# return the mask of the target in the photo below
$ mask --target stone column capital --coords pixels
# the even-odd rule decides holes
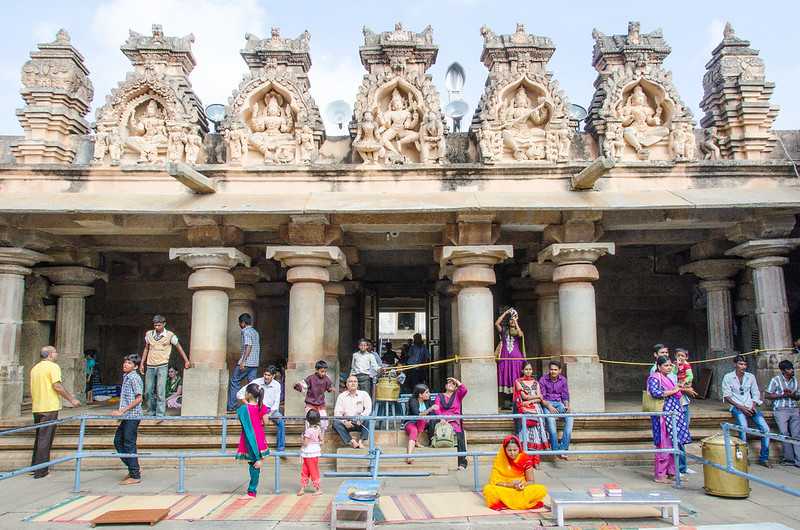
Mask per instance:
[[[493,285],[496,281],[496,277],[492,267],[498,263],[513,256],[513,247],[509,245],[467,245],[465,246],[446,246],[442,248],[440,267],[446,267],[451,264],[456,268],[452,273],[452,283],[461,287],[484,286]]]
[[[728,279],[736,275],[745,265],[743,261],[738,259],[706,259],[692,262],[683,266],[679,270],[680,274],[693,274],[702,280],[711,281]]]
[[[746,262],[747,266],[754,269],[769,267],[781,267],[789,262],[789,259],[787,257],[779,256],[766,256],[762,257],[753,259]]]
[[[24,248],[14,247],[0,247],[0,273],[8,274],[27,275],[31,273],[30,267],[40,262],[53,261],[50,256]]]
[[[533,262],[528,264],[527,272],[528,276],[534,279],[538,284],[547,283],[552,283],[553,273],[555,268],[555,264],[551,262]]]
[[[724,252],[728,256],[739,256],[751,260],[755,260],[759,258],[778,256],[785,256],[800,244],[800,238],[784,238],[780,239],[769,239],[753,240],[742,243]],[[748,262],[747,266],[755,266]]]
[[[281,262],[282,266],[290,268],[304,266],[322,267],[326,268],[330,266],[334,263],[338,263],[346,267],[346,258],[340,247],[330,246],[266,246],[266,258],[276,260]]]
[[[716,291],[727,291],[731,289],[735,286],[735,281],[728,279],[717,279],[713,280],[706,280],[699,282],[699,287],[704,291],[708,293]]]
[[[108,275],[101,271],[88,267],[73,265],[67,265],[65,266],[56,266],[36,268],[35,272],[40,275],[47,277],[51,282],[59,286],[88,286],[98,280],[108,282]]]
[[[265,278],[263,271],[258,267],[236,266],[231,272],[233,275],[238,288],[239,285],[249,285],[251,286],[255,284],[260,280]]]
[[[251,261],[250,257],[233,247],[187,247],[183,248],[170,248],[169,255],[170,260],[178,259],[184,262],[191,268],[196,270],[207,269],[219,269],[229,271],[238,264],[242,264],[246,267],[250,267]]]
[[[342,297],[346,294],[346,290],[344,285],[339,282],[329,282],[324,285],[324,291],[326,297],[338,298]]]
[[[550,261],[554,262],[557,266],[577,264],[591,264],[601,257],[607,254],[615,254],[615,243],[592,242],[594,243],[558,243],[552,244],[540,251],[537,258],[539,263]]]
[[[95,291],[93,287],[81,285],[54,285],[49,288],[49,293],[60,298],[85,298],[93,295]]]

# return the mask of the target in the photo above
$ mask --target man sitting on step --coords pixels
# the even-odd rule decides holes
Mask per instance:
[[[359,383],[358,378],[354,375],[350,375],[346,382],[347,391],[340,394],[335,403],[334,413],[333,428],[339,435],[343,443],[354,448],[364,448],[363,442],[368,438],[368,428],[366,423],[359,418],[371,415],[372,404],[370,396],[364,391],[358,389]],[[361,440],[350,438],[350,432],[361,432]],[[338,419],[342,417],[346,419]]]

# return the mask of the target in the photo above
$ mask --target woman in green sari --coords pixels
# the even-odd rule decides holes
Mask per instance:
[[[250,480],[247,491],[247,496],[255,498],[260,476],[260,470],[265,456],[270,455],[264,431],[264,424],[267,420],[270,412],[269,408],[263,405],[263,390],[259,384],[250,383],[246,388],[245,399],[246,404],[237,409],[237,416],[241,424],[242,430],[236,456],[236,460],[246,460],[249,465],[249,472]]]

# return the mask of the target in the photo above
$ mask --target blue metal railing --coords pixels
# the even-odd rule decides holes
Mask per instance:
[[[227,451],[228,416],[145,416],[143,420],[172,421],[221,421],[221,439],[219,451],[177,451],[143,452],[131,454],[102,451],[85,451],[84,444],[88,422],[96,420],[120,420],[117,416],[81,415],[0,431],[0,436],[35,430],[43,427],[79,421],[79,433],[76,451],[72,454],[33,466],[27,466],[13,471],[0,473],[0,481],[54,465],[74,460],[75,466],[73,489],[76,493],[80,491],[82,460],[90,458],[150,458],[177,459],[178,475],[177,493],[185,493],[185,468],[187,459],[206,458],[235,457],[235,453]],[[541,455],[573,454],[578,455],[641,454],[670,453],[674,455],[676,470],[681,452],[677,442],[677,413],[649,412],[611,413],[504,414],[467,414],[436,417],[438,419],[459,420],[521,419],[523,444],[527,448],[528,434],[527,420],[532,419],[575,417],[651,417],[669,416],[672,428],[672,448],[588,450],[545,450],[525,451],[530,454]],[[322,458],[369,461],[369,472],[327,472],[326,476],[367,476],[373,478],[395,476],[427,476],[431,473],[417,472],[380,472],[381,460],[405,459],[410,456],[405,453],[384,453],[375,443],[375,425],[386,417],[381,416],[365,416],[355,420],[367,423],[369,448],[366,454],[347,454],[323,453]],[[465,457],[472,458],[474,489],[480,492],[480,478],[477,464],[479,457],[494,456],[496,452],[478,451],[440,451],[429,453],[415,453],[414,458],[434,458]],[[274,493],[280,493],[281,457],[299,456],[299,451],[273,451],[270,455],[274,460]],[[431,416],[414,416],[407,415],[394,417],[398,421],[424,419],[432,420]],[[675,487],[681,487],[680,473],[675,474]],[[282,418],[291,421],[303,421],[304,417],[290,417]],[[329,420],[354,418],[328,417]]]

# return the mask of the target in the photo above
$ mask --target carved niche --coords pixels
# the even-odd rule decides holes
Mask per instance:
[[[93,164],[114,165],[136,163],[148,164],[185,161],[190,164],[204,163],[205,157],[203,150],[203,136],[208,130],[206,117],[201,103],[192,90],[188,75],[196,64],[190,48],[195,36],[175,37],[165,36],[160,25],[153,25],[151,37],[132,31],[121,49],[134,65],[134,70],[107,96],[105,105],[98,110],[97,116]]]
[[[270,164],[303,164],[310,163],[317,159],[319,147],[325,138],[324,127],[318,107],[310,94],[310,85],[307,73],[311,65],[309,50],[310,34],[306,31],[295,39],[281,38],[279,28],[272,28],[270,38],[262,39],[252,34],[247,34],[245,47],[241,54],[250,70],[229,100],[222,129],[226,145],[228,165],[247,166]]]
[[[440,164],[446,162],[445,127],[438,94],[430,75],[425,73],[435,61],[438,49],[433,43],[432,29],[428,26],[421,33],[405,30],[399,22],[393,31],[376,33],[365,27],[363,31],[364,43],[359,50],[361,61],[367,70],[356,97],[353,119],[350,125],[353,147],[365,165],[380,165],[414,163]]]
[[[30,59],[23,65],[21,73],[22,88],[20,92],[27,106],[17,110],[17,116],[25,134],[25,139],[11,147],[12,151],[20,164],[42,163],[71,164],[77,151],[76,140],[89,132],[89,125],[85,118],[93,97],[93,88],[82,56],[71,44],[70,35],[61,28],[53,42],[38,44],[38,50],[31,52]]]
[[[473,118],[471,129],[476,135],[482,161],[486,163],[545,160],[553,162],[562,162],[569,159],[573,133],[577,124],[568,120],[568,100],[546,65],[556,49],[549,38],[528,34],[523,24],[517,24],[515,33],[508,35],[497,35],[486,26],[481,28],[484,44],[481,59],[489,71],[485,89]]]
[[[706,141],[700,146],[706,158],[748,159],[755,160],[764,158],[775,146],[776,138],[771,128],[779,112],[779,107],[769,103],[776,84],[765,79],[765,66],[757,50],[750,48],[750,42],[737,37],[731,25],[727,23],[724,30],[722,42],[713,50],[711,59],[707,64],[703,81],[704,95],[699,107],[705,112],[700,124],[705,128]],[[718,146],[715,151],[710,145]],[[703,147],[708,142],[709,148]]]
[[[659,30],[642,34],[638,22],[629,22],[627,35],[605,35],[594,29],[593,66],[599,71],[595,85],[596,89],[589,111],[586,128],[596,136],[605,156],[618,160],[663,160],[686,161],[696,159],[694,128],[691,112],[681,100],[669,73],[661,65],[671,50]]]

